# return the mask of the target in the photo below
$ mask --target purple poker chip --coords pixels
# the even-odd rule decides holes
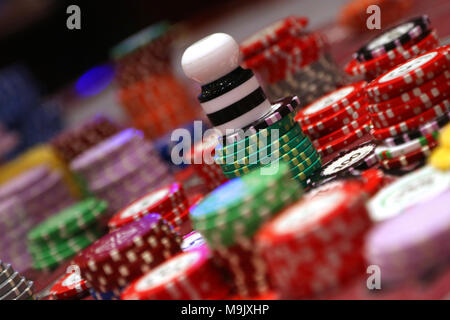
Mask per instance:
[[[375,227],[369,234],[366,241],[366,257],[369,264],[377,265],[381,268],[382,281],[389,283],[395,283],[423,275],[429,270],[450,262],[450,208],[449,204],[450,189],[438,195],[404,210],[402,214]]]
[[[121,209],[133,201],[158,188],[169,184],[173,182],[173,178],[168,171],[160,171],[152,172],[149,167],[144,167],[140,170],[136,171],[136,175],[130,176],[119,184],[115,184],[114,187],[104,190],[100,193],[96,194],[97,197],[105,200],[109,203],[108,212],[114,214]]]
[[[127,176],[135,174],[136,171],[145,166],[152,168],[160,164],[161,160],[156,157],[152,151],[152,147],[147,144],[142,144],[142,151],[138,154],[129,154],[121,159],[121,161],[117,161],[101,169],[96,176],[95,180],[88,181],[89,188],[93,193],[103,189],[109,185],[114,184],[126,178]]]
[[[94,147],[86,151],[72,161],[70,165],[71,170],[82,174],[84,171],[101,166],[105,162],[121,153],[125,151],[128,147],[138,145],[144,141],[143,133],[135,129],[130,128],[122,131],[115,135],[105,140]]]
[[[50,173],[50,169],[45,166],[37,166],[23,173],[15,178],[0,186],[0,199],[4,199],[9,197],[12,195],[19,195],[23,193],[28,191],[29,187],[38,183],[47,177]]]
[[[15,197],[10,198],[0,202],[0,234],[6,233],[10,229],[16,227],[24,221],[26,220],[26,215],[23,207],[20,203],[19,199]]]

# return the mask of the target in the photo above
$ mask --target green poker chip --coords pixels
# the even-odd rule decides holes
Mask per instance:
[[[287,184],[289,191],[281,192],[276,196],[274,195],[270,196],[266,195],[267,199],[271,199],[264,206],[260,206],[253,204],[246,208],[246,214],[247,218],[246,223],[238,223],[241,221],[237,221],[234,223],[222,224],[215,228],[201,230],[201,232],[207,241],[209,246],[213,249],[225,246],[228,247],[233,245],[242,237],[250,238],[258,231],[262,224],[273,216],[285,207],[293,203],[301,198],[302,194],[301,190],[298,185],[294,180],[291,180],[289,184]]]
[[[242,178],[229,181],[213,191],[192,210],[191,215],[193,222],[214,217],[221,213],[230,210],[238,209],[242,205],[257,199],[258,195],[265,191],[269,185],[277,184],[277,182],[290,177],[289,168],[287,164],[280,163],[276,171],[271,174],[266,174],[261,168]]]
[[[315,151],[313,151],[313,152],[308,159],[307,157],[305,160],[295,158],[288,163],[289,164],[292,176],[295,177],[302,172],[306,170],[316,162],[320,158],[319,154]]]
[[[320,157],[313,163],[313,164],[295,176],[294,175],[294,179],[298,181],[302,187],[306,187],[307,181],[307,179],[313,176],[317,171],[321,169],[322,165],[322,163]]]
[[[230,158],[230,162],[223,164],[218,163],[221,167],[224,172],[230,172],[246,167],[251,167],[262,164],[265,165],[269,163],[271,158],[275,156],[279,150],[285,150],[288,152],[306,138],[300,128],[300,131],[292,133],[297,133],[297,135],[288,136],[286,135],[281,138],[268,146],[264,147],[259,151],[247,156],[248,157],[242,157],[237,160],[232,162]]]
[[[231,180],[216,189],[190,211],[194,227],[207,237],[209,244],[232,245],[238,235],[250,237],[261,225],[287,203],[291,203],[293,199],[298,199],[302,194],[302,190],[292,178],[288,164],[280,161],[272,171],[268,166],[253,171],[244,177]]]
[[[244,163],[242,160],[245,158],[249,158],[253,155],[258,155],[271,153],[275,150],[279,148],[279,146],[288,142],[295,137],[306,137],[301,128],[298,124],[295,124],[290,130],[282,135],[278,135],[275,137],[272,135],[270,135],[257,141],[253,141],[249,142],[249,145],[244,148],[233,150],[236,152],[229,154],[222,154],[222,149],[217,149],[215,157],[216,163],[224,165],[230,164],[234,162],[240,163]],[[276,138],[276,140],[272,142],[273,138]]]
[[[305,136],[302,140],[300,136],[299,137],[300,139],[295,138],[287,143],[282,145],[276,150],[269,155],[261,159],[256,163],[248,164],[250,165],[245,165],[240,168],[230,171],[223,171],[224,175],[228,178],[233,178],[242,176],[248,174],[252,170],[261,166],[267,165],[274,161],[278,161],[280,157],[290,152],[295,148],[298,149],[298,146],[303,143],[305,147],[309,146],[310,140]]]
[[[38,257],[42,257],[54,255],[57,255],[61,252],[73,250],[78,252],[88,244],[93,242],[99,238],[104,234],[100,228],[96,228],[91,230],[87,230],[67,240],[59,242],[54,242],[50,241],[43,243],[38,243],[28,242],[28,249],[31,254]]]
[[[264,129],[260,130],[256,133],[249,136],[244,139],[234,143],[225,145],[222,148],[218,147],[216,151],[223,156],[232,155],[238,150],[245,150],[249,147],[260,141],[267,141],[268,137],[270,137],[273,130],[277,130],[279,137],[285,134],[293,128],[297,123],[294,118],[295,116],[295,112],[292,112],[280,120],[268,127]]]
[[[66,250],[60,251],[55,251],[44,253],[37,254],[30,250],[31,255],[33,259],[33,268],[40,270],[51,270],[59,266],[63,262],[74,256],[79,252],[94,242],[98,237],[93,237],[92,239],[86,238],[84,242],[80,240],[75,247],[72,247],[68,244],[59,246],[60,248]]]
[[[28,236],[28,240],[32,242],[40,241],[41,242],[45,242],[50,240],[59,241],[63,241],[80,232],[87,229],[98,221],[98,220],[106,211],[107,207],[107,203],[94,198],[89,198],[69,207],[61,211],[43,222],[29,232]]]

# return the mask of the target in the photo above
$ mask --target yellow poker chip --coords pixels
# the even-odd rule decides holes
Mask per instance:
[[[450,170],[450,149],[448,148],[439,147],[434,150],[434,151],[431,156],[430,155],[428,162],[429,160],[430,165],[438,169],[443,170]]]
[[[444,148],[449,149],[449,153],[450,151],[450,125],[446,125],[442,130],[440,134],[440,138],[439,140],[440,146]]]

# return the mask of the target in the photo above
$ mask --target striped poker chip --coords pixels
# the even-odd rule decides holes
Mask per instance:
[[[212,263],[211,254],[206,247],[200,247],[178,255],[168,260],[136,280],[122,292],[121,300],[191,300],[222,299],[229,293],[230,289],[224,281],[222,276]]]
[[[359,146],[349,151],[346,151],[343,155],[326,165],[321,172],[321,176],[325,177],[340,175],[346,175],[349,169],[354,168],[360,167],[364,163],[368,165],[373,155],[377,145],[370,143],[363,145]]]
[[[164,217],[173,210],[179,207],[182,203],[187,201],[181,185],[177,183],[176,183],[160,188],[147,194],[130,204],[110,219],[108,223],[109,230],[115,230],[133,221],[137,220],[150,213],[157,213]]]
[[[417,17],[389,29],[369,42],[358,50],[353,56],[360,61],[366,61],[383,55],[396,48],[413,41],[421,36],[430,29],[430,21],[427,15]]]
[[[312,297],[338,286],[356,274],[364,271],[363,264],[361,242],[370,226],[370,221],[365,207],[366,195],[361,188],[361,183],[349,180],[343,180],[333,186],[325,189],[321,192],[311,192],[302,199],[281,212],[273,219],[262,227],[256,236],[256,245],[265,260],[271,280],[284,299],[292,299]]]
[[[369,132],[369,123],[366,123],[361,127],[346,135],[333,141],[319,147],[317,150],[322,157],[326,156],[343,149],[357,140],[361,138]]]
[[[436,30],[432,30],[429,34],[427,34],[422,38],[417,39],[417,43],[404,45],[396,48],[376,58],[364,62],[360,62],[356,59],[351,60],[345,67],[345,71],[352,76],[364,75],[368,80],[372,80],[378,77],[392,68],[408,60],[433,49],[439,46],[439,39]]]
[[[358,83],[349,85],[338,89],[328,94],[302,109],[295,118],[303,127],[314,123],[326,117],[333,115],[346,108],[353,108],[352,105],[355,101],[359,101],[365,94],[364,89],[367,83],[364,81]]]
[[[439,131],[435,131],[434,133],[412,140],[403,144],[392,147],[384,146],[386,145],[381,145],[376,148],[375,153],[380,161],[383,160],[387,160],[402,156],[408,154],[428,145],[437,143],[439,136]]]
[[[395,157],[391,159],[383,160],[380,161],[380,165],[387,170],[396,169],[408,166],[422,160],[431,155],[431,150],[437,146],[437,142],[432,142],[427,145],[408,153]]]
[[[368,264],[378,265],[382,271],[382,283],[389,285],[394,285],[408,281],[413,281],[421,278],[434,269],[442,267],[445,269],[448,264],[450,248],[450,236],[448,206],[448,200],[450,196],[450,192],[448,188],[434,194],[430,194],[418,203],[411,194],[404,194],[414,202],[408,203],[408,207],[403,210],[402,214],[375,226],[367,236],[365,254]]]
[[[34,283],[31,281],[29,281],[26,287],[14,300],[36,300],[35,296],[34,295]]]
[[[433,134],[440,131],[445,125],[449,123],[450,119],[450,111],[449,113],[445,113],[441,116],[435,119],[420,126],[415,130],[410,131],[399,135],[394,137],[390,137],[383,140],[383,143],[387,146],[392,147],[403,144],[410,141],[420,138],[427,135]]]
[[[7,279],[11,277],[15,271],[14,270],[10,264],[6,264],[8,265],[4,265],[1,269],[0,267],[0,284],[4,283]]]
[[[18,298],[30,285],[31,287],[33,283],[28,281],[24,278],[21,277],[21,279],[17,284],[4,294],[0,295],[0,300],[14,300]]]
[[[386,128],[372,130],[371,133],[374,138],[378,140],[382,140],[386,138],[393,137],[400,135],[403,133],[411,131],[416,129],[423,124],[442,116],[450,111],[450,102],[447,98],[441,102],[430,109],[414,117],[402,122]]]
[[[262,29],[248,38],[241,42],[240,47],[244,60],[269,47],[286,37],[296,37],[304,28],[308,23],[308,17],[298,17],[290,16],[275,22]]]
[[[448,69],[450,58],[450,46],[444,46],[423,54],[400,65],[371,82],[366,88],[369,99],[380,96],[384,100],[393,98],[417,86],[421,85],[426,81],[430,80],[438,75]]]
[[[4,281],[5,282],[0,283],[0,297],[4,295],[15,287],[24,279],[20,274],[19,272],[14,272],[11,276]]]

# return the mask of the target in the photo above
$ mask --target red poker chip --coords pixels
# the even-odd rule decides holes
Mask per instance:
[[[438,76],[418,87],[416,87],[411,90],[406,92],[395,98],[387,100],[369,104],[368,109],[372,113],[380,112],[387,109],[391,109],[401,105],[410,103],[419,98],[423,95],[433,96],[442,92],[444,92],[443,87],[447,87],[450,86],[450,71],[447,70]]]
[[[370,83],[366,88],[367,94],[371,97],[380,97],[384,100],[390,99],[401,94],[402,93],[422,84],[438,75],[448,69],[450,62],[450,44],[425,53],[400,65],[379,77]]]
[[[435,105],[447,98],[450,87],[446,87],[446,89],[443,85],[440,89],[436,88],[430,95],[424,94],[418,98],[408,103],[399,105],[396,107],[391,109],[387,109],[381,112],[373,113],[369,113],[371,118],[372,122],[376,128],[385,128],[407,120],[425,112],[431,108]]]
[[[162,299],[169,300],[193,300],[222,299],[228,294],[230,289],[224,282],[218,269],[216,269],[212,262],[209,250],[204,245],[177,255],[136,280],[129,286],[125,288],[121,296],[122,300],[158,300]]]
[[[343,180],[328,189],[326,184],[323,191],[309,193],[300,201],[283,210],[278,216],[261,228],[256,237],[256,243],[259,250],[263,255],[269,269],[270,276],[283,298],[304,298],[323,292],[332,287],[349,279],[351,275],[360,272],[365,263],[362,257],[362,241],[371,224],[369,216],[365,207],[367,196],[362,189],[359,181]]]
[[[410,153],[393,158],[394,159],[382,160],[380,163],[382,167],[388,170],[392,169],[396,169],[406,167],[413,164],[426,158],[430,155],[432,150],[437,146],[437,142],[431,142],[430,144],[423,147]]]
[[[376,129],[372,130],[371,133],[374,138],[381,141],[387,138],[391,137],[395,137],[403,133],[408,132],[417,128],[422,124],[430,121],[436,118],[441,116],[450,110],[450,103],[449,99],[445,99],[430,109],[414,117],[402,122],[386,128]]]
[[[215,163],[213,158],[215,154],[215,149],[219,142],[218,136],[211,135],[194,144],[193,148],[185,155],[185,159],[187,164],[198,165],[208,164],[210,165]]]
[[[358,102],[351,105],[356,108],[350,108],[342,110],[320,121],[302,128],[303,131],[311,137],[316,139],[327,135],[337,130],[343,126],[350,124],[351,122],[364,116],[368,113],[365,105]]]
[[[169,186],[163,187],[151,192],[136,200],[119,212],[108,221],[108,226],[112,231],[131,222],[137,220],[150,213],[156,213],[160,214],[164,217],[169,212],[176,209],[181,205],[187,201],[182,188],[180,184],[174,183]]]
[[[52,297],[57,300],[66,300],[79,298],[83,295],[88,293],[89,283],[85,280],[78,274],[76,272],[72,272],[66,274],[57,281],[52,287],[49,292]]]
[[[364,181],[364,190],[371,196],[375,195],[382,188],[390,182],[391,181],[387,178],[382,170],[375,168],[371,168],[361,173],[361,175]]]
[[[414,57],[427,51],[431,50],[439,45],[439,40],[436,31],[432,30],[426,37],[414,44],[412,42],[394,49],[388,52],[383,55],[365,62],[360,62],[354,58],[345,68],[345,71],[352,76],[365,75],[372,79],[374,79],[394,67]]]
[[[271,289],[272,285],[268,277],[266,263],[258,250],[257,250],[253,239],[248,239],[242,238],[237,243],[230,247],[224,247],[216,248],[213,252],[215,262],[227,271],[231,277],[232,282],[237,293],[242,297],[250,297],[259,295],[264,293]]]
[[[102,237],[77,255],[72,263],[78,266],[82,277],[88,281],[97,291],[104,292],[124,286],[127,282],[149,270],[181,250],[180,247],[181,240],[164,219],[159,214],[149,214],[140,219],[132,222]]]
[[[303,31],[308,23],[308,17],[298,17],[290,16],[278,21],[277,21],[262,29],[242,42],[241,42],[240,47],[244,60],[271,46],[281,39],[294,36]]]
[[[326,95],[307,106],[300,111],[294,119],[299,122],[301,126],[306,126],[319,121],[324,118],[330,116],[351,106],[355,101],[359,101],[365,94],[364,87],[368,84],[364,81],[363,81],[343,87],[342,87]]]
[[[267,83],[274,83],[286,78],[291,73],[295,71],[298,67],[306,65],[318,59],[320,53],[324,45],[322,39],[318,33],[311,33],[292,39],[286,39],[280,42],[258,54],[244,61],[244,67],[256,70],[264,79]]]
[[[362,127],[369,132],[370,126],[368,123],[370,119],[369,115],[367,114],[355,120],[348,124],[329,134],[325,136],[319,138],[312,141],[313,145],[317,148],[325,145],[349,134]]]
[[[361,138],[369,133],[370,129],[370,123],[368,122],[361,127],[348,134],[330,142],[317,148],[317,152],[323,157],[344,149],[354,142]]]

